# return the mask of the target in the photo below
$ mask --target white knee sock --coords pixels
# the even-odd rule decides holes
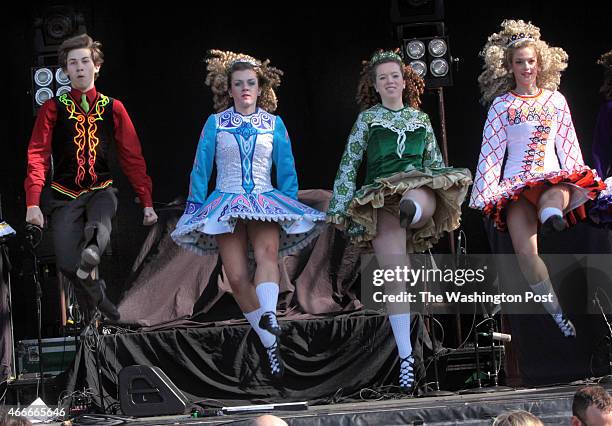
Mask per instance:
[[[422,208],[420,204],[414,200],[412,200],[414,204],[416,209],[415,214],[411,222],[411,226],[412,225],[419,222],[422,216]]]
[[[547,207],[540,210],[539,215],[540,222],[543,223],[551,217],[554,216],[563,216],[563,214],[561,210],[557,208],[551,207]]]
[[[262,313],[270,311],[276,313],[276,310],[279,292],[279,284],[272,282],[262,282],[256,286],[256,293],[261,307]]]
[[[412,348],[410,336],[410,314],[395,314],[393,315],[389,315],[389,319],[398,350],[400,358],[405,358],[411,355],[412,351]]]
[[[243,314],[253,329],[258,335],[264,347],[268,348],[273,345],[276,341],[276,336],[263,329],[259,327],[259,323],[261,316],[263,312],[262,308]]]
[[[406,197],[405,199],[412,201],[415,207],[415,213],[410,224],[411,225],[418,223],[422,216],[422,211],[423,211],[421,206],[415,199]]]
[[[548,278],[534,285],[530,285],[530,287],[534,293],[542,296],[552,294],[552,302],[541,302],[546,311],[551,315],[558,315],[563,313],[561,308],[558,302],[557,297],[551,282],[550,278]]]

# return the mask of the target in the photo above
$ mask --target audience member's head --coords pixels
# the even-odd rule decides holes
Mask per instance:
[[[612,426],[612,399],[606,390],[600,386],[588,386],[578,389],[574,395],[572,406],[572,411],[571,426]]]
[[[289,426],[286,422],[280,418],[273,415],[266,415],[268,414],[257,417],[252,424],[254,426]]]
[[[505,412],[496,417],[494,421],[493,426],[544,426],[543,422],[536,416],[527,411],[519,410],[511,411]]]
[[[33,424],[26,417],[20,416],[13,416],[9,415],[5,410],[0,413],[0,426],[29,426]]]

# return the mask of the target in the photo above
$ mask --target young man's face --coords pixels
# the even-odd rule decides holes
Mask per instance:
[[[93,88],[95,76],[100,69],[100,65],[95,65],[92,59],[90,49],[86,48],[81,48],[68,51],[67,59],[66,74],[70,79],[72,87],[84,92]]]

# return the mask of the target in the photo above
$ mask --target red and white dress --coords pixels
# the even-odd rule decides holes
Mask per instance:
[[[585,165],[566,100],[560,92],[540,89],[536,95],[525,96],[510,92],[496,98],[490,107],[483,133],[483,140],[469,206],[481,210],[493,219],[498,229],[505,230],[505,209],[509,202],[518,199],[519,195],[527,189],[565,183],[571,186],[571,200],[565,212],[571,224],[586,217],[583,204],[590,199],[594,199],[605,186],[594,170]]]

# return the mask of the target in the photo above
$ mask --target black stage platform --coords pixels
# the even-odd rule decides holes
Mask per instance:
[[[490,425],[495,416],[505,411],[522,409],[529,411],[541,418],[546,425],[568,425],[571,414],[572,397],[580,385],[567,385],[524,389],[481,395],[458,395],[443,397],[412,398],[312,406],[305,411],[293,412],[268,412],[282,418],[290,425],[438,425]],[[151,425],[187,424],[248,425],[261,413],[253,413],[242,415],[228,415],[194,418],[188,415],[134,418],[124,418],[126,422],[140,426]],[[102,423],[105,418],[93,415],[84,420],[95,421]]]
[[[493,417],[508,409],[526,409],[543,418],[547,424],[565,424],[571,409],[571,398],[578,386],[563,385],[542,387],[526,387],[508,392],[440,397],[409,397],[399,394],[396,385],[398,372],[397,353],[386,316],[374,311],[359,311],[352,313],[313,319],[281,321],[285,333],[281,345],[287,371],[281,386],[270,381],[259,366],[258,340],[245,323],[187,327],[144,332],[104,325],[96,331],[109,334],[91,333],[83,336],[73,365],[68,371],[45,385],[47,392],[46,403],[55,406],[58,390],[65,390],[63,395],[87,389],[92,398],[92,409],[100,410],[99,390],[95,346],[100,345],[100,364],[105,412],[121,415],[119,373],[125,367],[138,364],[159,367],[184,394],[193,407],[213,408],[304,401],[309,405],[308,411],[274,412],[292,425],[367,424],[490,424]],[[230,415],[196,418],[187,415],[130,419],[140,425],[167,424],[248,424],[253,414],[240,416]],[[423,358],[428,375],[419,384],[431,383],[433,366],[430,360],[430,342],[422,319],[416,315],[413,322],[412,336],[416,354]],[[473,364],[461,371],[461,380],[451,379],[445,367],[452,364],[452,354],[466,354],[465,347],[463,352],[450,349],[440,364],[442,388],[456,390],[473,386]],[[550,350],[551,340],[541,343],[550,349],[541,353],[540,368],[567,357],[567,352]],[[482,357],[483,371],[490,370],[484,347]],[[569,363],[567,375],[576,376],[576,366]],[[584,375],[577,378],[587,378],[587,366],[583,366]],[[12,384],[12,389],[19,389],[18,381]],[[8,402],[15,396],[9,394]]]

